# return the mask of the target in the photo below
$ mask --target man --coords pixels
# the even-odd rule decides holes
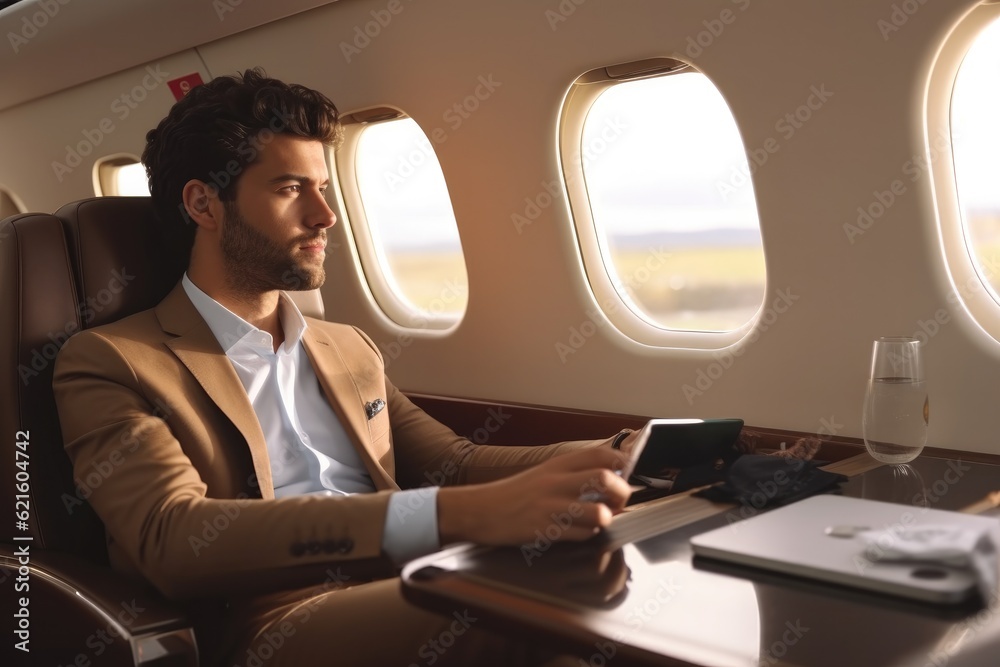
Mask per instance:
[[[221,77],[191,91],[148,136],[143,158],[157,212],[189,232],[190,262],[183,280],[156,308],[73,337],[58,357],[54,385],[66,447],[78,476],[110,460],[114,469],[88,498],[107,528],[111,565],[123,572],[144,577],[168,597],[188,602],[204,651],[233,665],[389,664],[507,660],[460,609],[452,619],[424,612],[402,601],[394,574],[401,563],[454,541],[510,546],[528,542],[572,505],[576,518],[560,537],[577,541],[593,535],[623,507],[630,489],[613,471],[622,456],[611,444],[630,446],[626,431],[607,441],[528,447],[475,446],[420,411],[387,380],[377,346],[356,328],[303,317],[283,290],[316,288],[323,284],[327,230],[337,221],[324,196],[329,184],[324,148],[337,142],[340,130],[335,105],[318,92],[269,79],[253,69],[240,77]],[[426,650],[444,631],[456,635],[455,645],[440,655]]]

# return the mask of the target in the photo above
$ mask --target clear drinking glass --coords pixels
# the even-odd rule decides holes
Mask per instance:
[[[877,460],[891,464],[902,464],[911,461],[919,455],[926,443],[929,417],[929,403],[924,374],[920,343],[916,338],[888,337],[877,339],[874,343],[870,378],[865,399],[863,419],[863,435],[868,452]]]

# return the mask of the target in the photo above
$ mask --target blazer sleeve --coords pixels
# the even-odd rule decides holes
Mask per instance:
[[[514,474],[548,459],[575,450],[610,445],[616,434],[602,440],[570,441],[540,446],[502,446],[480,445],[460,436],[415,405],[386,376],[385,383],[391,428],[397,483],[403,488],[480,483],[495,480]],[[361,330],[354,329],[380,357],[378,347]]]
[[[572,441],[537,446],[509,446],[479,445],[459,436],[415,405],[386,378],[386,386],[396,461],[397,480],[402,488],[433,485],[440,486],[481,483],[503,478],[517,473],[553,457],[577,450],[610,445],[616,435],[600,440]]]
[[[168,597],[173,599],[259,592],[321,583],[332,565],[343,573],[343,580],[364,580],[393,573],[393,566],[380,550],[389,492],[345,496],[304,496],[276,499],[255,498],[217,483],[214,496],[175,433],[196,434],[205,427],[188,397],[169,415],[164,415],[146,382],[113,339],[89,330],[70,338],[58,357],[54,377],[54,390],[66,450],[73,463],[76,482],[87,489],[87,499],[106,526],[113,564],[119,569],[138,571]],[[87,477],[94,471],[103,471],[98,484]]]

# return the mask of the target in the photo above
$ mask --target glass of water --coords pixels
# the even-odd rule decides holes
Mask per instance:
[[[923,361],[920,343],[916,338],[887,337],[877,339],[874,343],[870,377],[865,399],[863,419],[863,434],[867,450],[876,460],[890,464],[902,464],[913,460],[920,454],[926,443],[929,418],[929,402],[923,370]]]

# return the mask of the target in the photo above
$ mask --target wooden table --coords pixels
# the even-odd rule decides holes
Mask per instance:
[[[404,595],[416,604],[448,614],[469,610],[487,626],[522,637],[529,636],[580,657],[580,665],[698,665],[705,666],[796,665],[849,667],[903,665],[943,667],[1000,665],[1000,616],[995,596],[986,606],[976,601],[957,607],[937,607],[805,580],[748,570],[722,571],[702,559],[693,560],[687,540],[693,535],[746,518],[748,511],[682,494],[639,505],[618,516],[604,539],[581,544],[539,542],[519,549],[493,549],[463,545],[411,562],[402,575]],[[842,487],[845,495],[955,511],[970,507],[1000,486],[1000,466],[924,456],[903,469],[882,466],[863,453],[827,467],[851,477]]]

